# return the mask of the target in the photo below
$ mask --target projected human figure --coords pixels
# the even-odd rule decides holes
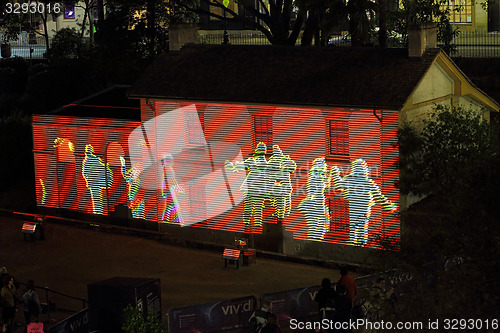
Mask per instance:
[[[327,174],[327,165],[323,156],[315,159],[311,168],[308,173],[307,188],[307,194],[298,207],[299,211],[305,215],[308,228],[308,238],[311,240],[322,240],[329,228],[330,218],[328,208],[326,204],[325,190],[330,186],[330,178]]]
[[[291,182],[291,173],[295,172],[296,168],[296,163],[291,159],[289,155],[284,155],[282,151],[278,145],[273,145],[273,154],[269,160],[268,164],[269,172],[269,178],[271,191],[270,196],[274,203],[277,217],[283,219],[285,215],[289,215],[291,210],[291,195],[293,190]]]
[[[180,222],[183,226],[181,213],[178,201],[175,193],[184,193],[184,191],[177,181],[173,167],[173,156],[169,153],[163,153],[162,156],[163,157],[162,162],[164,174],[164,181],[162,185],[162,195],[164,203],[164,206],[162,214],[162,221],[169,222],[174,212],[176,212]]]
[[[333,183],[335,189],[343,191],[344,197],[349,203],[350,235],[348,243],[362,246],[366,244],[368,237],[368,224],[372,206],[377,202],[381,204],[384,209],[391,211],[396,211],[398,207],[384,196],[376,183],[369,178],[369,171],[367,163],[362,159],[358,159],[352,162],[350,172],[347,176],[341,179],[339,168],[336,166],[332,167]]]
[[[249,158],[242,162],[236,162],[234,165],[231,161],[226,161],[225,168],[236,172],[241,171],[248,170],[247,176],[244,182],[240,188],[240,190],[244,192],[245,199],[244,200],[245,204],[243,220],[245,225],[249,225],[252,215],[254,216],[254,221],[255,225],[262,226],[262,212],[265,199],[266,200],[270,200],[269,174],[268,163],[265,157],[267,151],[267,147],[265,143],[259,142],[255,149],[254,156]]]
[[[113,177],[112,172],[108,165],[102,163],[101,159],[94,154],[94,149],[92,145],[88,144],[85,147],[85,157],[82,163],[82,175],[86,182],[86,186],[90,190],[93,206],[93,214],[103,214],[102,189],[106,189],[111,187],[113,182]]]
[[[140,170],[134,167],[131,168],[127,171],[124,157],[120,156],[121,168],[121,173],[123,177],[128,184],[128,195],[130,204],[130,208],[132,213],[133,218],[144,219],[144,200],[139,199],[140,174]]]

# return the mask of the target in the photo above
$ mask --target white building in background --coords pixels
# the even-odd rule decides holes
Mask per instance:
[[[61,10],[59,14],[53,14],[48,16],[47,27],[49,38],[52,38],[56,33],[58,31],[64,28],[73,28],[80,31],[85,18],[85,4],[81,1],[79,2],[69,2],[61,4]],[[94,22],[98,20],[98,12],[97,1],[94,1],[94,5],[90,11],[91,18]],[[88,18],[86,18],[85,27],[85,36],[89,36],[89,23]],[[43,25],[40,24],[39,29],[43,30]]]

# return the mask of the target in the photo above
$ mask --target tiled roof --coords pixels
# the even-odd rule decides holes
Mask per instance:
[[[406,49],[361,48],[317,48],[262,46],[219,46],[188,45],[183,48],[178,55],[162,55],[131,88],[128,97],[139,98],[159,98],[282,104],[343,106],[400,109],[441,50],[429,48],[421,58],[408,58]]]

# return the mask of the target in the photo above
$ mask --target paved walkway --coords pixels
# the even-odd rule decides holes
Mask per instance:
[[[25,241],[21,232],[22,220],[14,219],[0,216],[0,266],[5,266],[18,281],[23,282],[33,279],[38,286],[45,286],[63,293],[87,299],[87,284],[116,276],[160,278],[162,291],[162,308],[164,321],[169,308],[193,304],[197,304],[251,295],[258,296],[265,293],[305,287],[320,284],[323,277],[327,277],[336,282],[340,276],[337,270],[268,259],[257,258],[257,264],[237,269],[224,267],[221,253],[169,245],[159,241],[134,236],[98,231],[87,228],[57,224],[48,224],[46,230],[46,240]],[[54,296],[50,296],[56,307],[76,311],[82,309],[82,302]],[[17,321],[23,323],[21,309],[18,313]],[[69,312],[65,314],[58,311],[54,316],[69,316]],[[42,302],[46,296],[41,294]]]

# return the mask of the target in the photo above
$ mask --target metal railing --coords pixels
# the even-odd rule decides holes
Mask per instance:
[[[259,31],[251,32],[240,32],[228,31],[229,40],[230,44],[235,45],[272,45],[267,38],[263,33]],[[210,44],[214,45],[218,44],[222,44],[223,40],[223,31],[218,31],[216,32],[200,33],[197,41],[201,44]],[[296,45],[300,45],[301,40],[300,34],[296,41]]]
[[[500,32],[495,32],[477,31],[473,32],[467,31],[460,31],[452,42],[455,46],[455,51],[450,55],[453,57],[478,58],[495,58],[500,57]],[[16,41],[10,42],[11,56],[18,56],[29,59],[29,58],[38,59],[43,58],[47,50],[45,39],[41,36],[31,36],[23,33]],[[252,32],[243,32],[229,31],[229,40],[232,45],[270,45],[270,43],[264,34],[258,31]],[[222,44],[223,38],[223,31],[218,31],[210,32],[200,32],[198,40],[200,44]],[[341,36],[334,36],[328,44],[339,46],[350,46],[350,40],[346,40]],[[301,40],[300,35],[295,44],[300,45]]]
[[[74,301],[81,302],[82,306],[80,309],[75,309],[57,308],[57,310],[67,312],[71,312],[75,313],[83,309],[87,308],[88,303],[86,299],[73,296],[63,293],[47,287],[41,286],[35,286],[35,290],[43,291],[44,295],[43,302],[47,308],[46,310],[46,314],[50,321],[51,313],[56,312],[56,304],[61,303],[58,301],[61,301],[67,304],[69,299]],[[27,284],[19,282],[19,285],[25,285]],[[62,299],[66,299],[64,302]],[[42,301],[42,297],[40,300]]]
[[[467,31],[460,31],[451,43],[455,45],[455,50],[451,54],[452,57],[474,58],[496,58],[500,57],[500,32],[495,32],[477,31],[473,32]]]
[[[454,51],[451,55],[452,57],[485,58],[500,57],[500,32],[492,32],[480,31],[476,32],[464,31],[460,31],[458,35],[452,43],[456,46]],[[232,45],[269,45],[270,43],[263,33],[258,31],[252,32],[241,32],[229,31],[229,40]],[[222,44],[223,38],[223,31],[205,32],[199,34],[199,43],[204,44]],[[329,41],[329,46],[351,46],[349,35],[345,36],[339,35],[334,35]],[[300,45],[300,36],[295,44]]]
[[[46,41],[44,37],[38,35],[34,35],[20,34],[17,40],[6,43],[10,46],[10,57],[18,56],[27,59],[40,59],[44,58],[47,48]],[[0,54],[0,58],[4,56],[4,54]]]

